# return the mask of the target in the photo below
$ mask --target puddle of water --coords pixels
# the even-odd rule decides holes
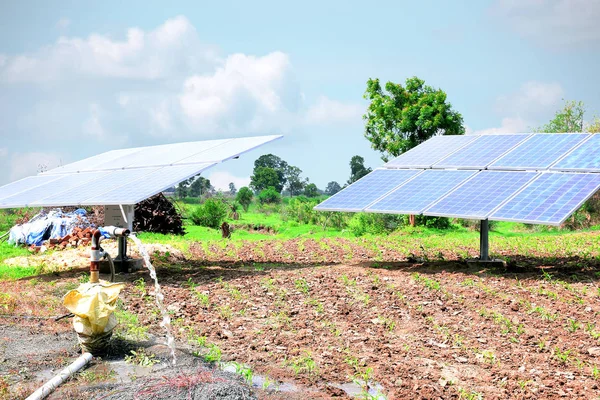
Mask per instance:
[[[332,386],[338,388],[342,390],[348,395],[352,397],[364,397],[362,382],[357,383],[351,382],[352,383],[336,384],[329,384]],[[387,400],[383,392],[383,387],[379,384],[375,382],[368,382],[368,386],[369,388],[368,393],[372,399],[377,400]]]
[[[284,392],[299,392],[300,388],[293,384],[284,382],[279,382],[272,380],[265,376],[253,374],[252,379],[252,388],[259,388],[267,391]],[[234,373],[237,373],[237,369],[235,365],[231,364],[222,364],[220,366],[223,371]]]
[[[133,240],[144,260],[144,263],[150,272],[150,276],[154,281],[155,285],[155,295],[156,303],[161,312],[162,320],[160,325],[166,330],[167,346],[171,349],[172,365],[176,365],[176,358],[175,351],[176,349],[174,337],[171,332],[171,319],[164,305],[164,295],[163,295],[157,278],[156,271],[150,260],[150,256],[141,241],[132,233],[129,237]]]

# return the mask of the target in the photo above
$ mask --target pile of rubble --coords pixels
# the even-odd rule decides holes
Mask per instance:
[[[184,235],[185,231],[183,227],[183,222],[181,214],[174,204],[161,193],[139,203],[135,206],[135,210],[133,228],[135,232],[150,232],[168,234]]]
[[[36,252],[47,249],[61,249],[75,248],[79,246],[86,246],[90,244],[93,232],[95,228],[89,227],[85,228],[75,227],[71,233],[59,239],[49,239],[43,242],[41,246],[30,245],[29,250]]]

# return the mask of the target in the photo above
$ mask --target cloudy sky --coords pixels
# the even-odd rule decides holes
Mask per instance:
[[[332,179],[343,183],[349,176],[348,162],[355,153],[364,156],[371,167],[382,163],[363,136],[364,90],[368,77],[401,82],[414,75],[446,91],[455,109],[462,113],[469,132],[524,132],[547,121],[566,98],[585,101],[589,118],[600,113],[599,68],[600,54],[600,0],[390,1],[309,1],[295,2],[267,1],[211,2],[200,1],[54,2],[6,0],[0,6],[0,185],[33,173],[42,165],[50,168],[112,149],[186,141],[280,133],[286,138],[206,173],[215,186],[225,188],[232,180],[238,187],[247,183],[255,157],[271,152],[300,167],[321,189]]]

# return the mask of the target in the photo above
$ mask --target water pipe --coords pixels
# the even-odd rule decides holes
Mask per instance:
[[[104,235],[100,229],[95,229],[92,234],[90,261],[90,283],[99,283],[99,263],[106,255],[100,245],[100,242],[104,239]],[[108,233],[109,236],[116,237],[126,237],[131,233],[128,229],[111,226],[102,228],[104,232]]]
[[[92,353],[84,353],[71,364],[63,370],[57,375],[25,399],[28,400],[40,400],[45,398],[49,395],[64,382],[89,363],[93,358]]]

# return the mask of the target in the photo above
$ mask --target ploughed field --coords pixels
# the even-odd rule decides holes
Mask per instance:
[[[191,243],[184,251],[164,244],[153,248],[158,274],[179,346],[192,348],[199,357],[215,361],[236,361],[274,382],[292,382],[308,398],[344,397],[344,393],[330,385],[367,380],[380,384],[387,399],[418,398],[428,399],[597,398],[600,391],[600,300],[597,235],[590,232],[529,238],[495,238],[492,251],[509,259],[508,271],[466,266],[465,258],[475,255],[476,241],[455,241],[451,238],[417,238],[402,236],[361,239],[306,239]],[[32,279],[0,282],[6,305],[1,314],[50,316],[62,313],[59,294],[78,283],[83,270],[43,275]],[[131,283],[124,291],[118,315],[122,322],[116,335],[162,335],[150,277],[146,270],[118,277]],[[66,332],[69,322],[49,323],[35,328]],[[294,398],[294,393],[283,395],[272,390],[258,392],[260,398]],[[10,323],[5,317],[0,324]]]

